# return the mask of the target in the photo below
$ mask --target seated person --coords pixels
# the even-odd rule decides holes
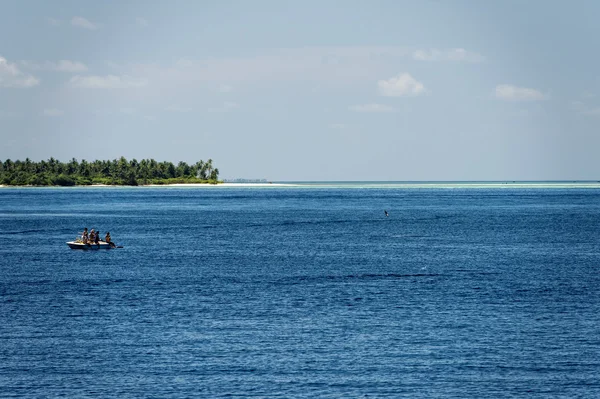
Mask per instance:
[[[111,237],[109,232],[107,232],[104,240],[105,242],[109,243],[110,246],[114,248],[115,246],[115,244],[111,241]]]
[[[82,236],[82,242],[87,245],[89,237],[88,236],[88,231],[87,227],[85,227]]]

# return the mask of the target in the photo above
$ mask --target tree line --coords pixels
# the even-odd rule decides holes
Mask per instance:
[[[176,165],[171,162],[158,162],[153,159],[144,159],[138,162],[136,159],[128,160],[124,157],[112,160],[98,160],[91,162],[84,160],[79,161],[74,158],[65,163],[52,158],[36,162],[27,158],[23,161],[18,160],[14,161],[8,159],[0,163],[0,184],[20,186],[28,185],[39,186],[67,186],[101,184],[112,185],[127,185],[131,186],[151,184],[198,183],[218,183],[219,170],[213,166],[212,158],[205,162],[201,160],[190,166],[185,162],[180,162]]]

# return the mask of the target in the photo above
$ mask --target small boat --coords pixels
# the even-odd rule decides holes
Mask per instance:
[[[117,247],[113,244],[102,241],[101,242],[100,240],[98,244],[93,243],[85,244],[80,240],[75,240],[77,241],[72,241],[65,243],[72,249],[94,250],[101,249],[110,249],[115,248]]]

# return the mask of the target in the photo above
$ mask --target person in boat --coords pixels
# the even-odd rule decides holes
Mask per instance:
[[[101,232],[97,231],[94,238],[94,243],[97,245],[99,245],[100,239],[100,233]]]
[[[90,244],[95,242],[96,237],[96,233],[94,229],[93,228],[90,232],[89,237],[89,242]]]
[[[82,242],[87,245],[89,237],[88,234],[88,230],[86,226],[82,234]]]
[[[113,248],[115,247],[115,244],[111,241],[111,237],[109,232],[107,232],[104,241],[107,243]]]

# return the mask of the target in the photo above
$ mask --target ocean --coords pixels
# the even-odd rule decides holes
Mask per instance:
[[[264,187],[178,187],[0,188],[0,397],[5,398],[437,398],[585,398],[600,397],[600,189],[594,184],[392,184],[333,183]],[[109,232],[120,249],[95,251],[70,250],[66,244],[85,228]]]

